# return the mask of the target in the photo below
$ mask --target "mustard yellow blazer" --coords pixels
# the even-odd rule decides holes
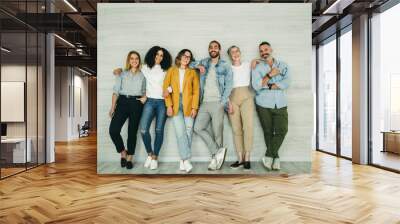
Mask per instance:
[[[199,81],[199,77],[195,70],[190,68],[187,68],[184,75],[182,97],[183,96],[182,102],[183,106],[183,110],[184,116],[190,116],[192,109],[198,109],[199,107],[200,85]],[[172,66],[167,72],[166,76],[163,83],[163,90],[166,90],[170,85],[172,88],[172,93],[170,93],[168,97],[165,98],[165,103],[166,107],[172,106],[173,110],[173,114],[174,116],[178,114],[179,110],[180,83],[179,76],[179,68],[176,66]]]

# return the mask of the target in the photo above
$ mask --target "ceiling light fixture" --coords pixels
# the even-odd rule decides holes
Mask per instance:
[[[93,75],[89,72],[85,70],[78,67],[77,66],[78,70],[79,70],[84,73],[90,75],[88,76],[92,76]]]
[[[78,12],[78,11],[68,0],[64,0],[65,4],[67,4],[73,11]]]
[[[324,11],[322,14],[340,14],[343,12],[338,12],[338,8],[339,4],[342,0],[337,0],[332,4],[325,10]],[[343,2],[345,2],[344,0]]]
[[[70,42],[60,36],[56,34],[54,34],[55,36],[56,37],[68,45],[74,48],[75,48],[75,45],[74,45]]]
[[[1,51],[3,51],[7,53],[10,53],[12,51],[4,47],[1,47]]]

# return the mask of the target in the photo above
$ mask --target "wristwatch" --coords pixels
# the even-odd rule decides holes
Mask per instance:
[[[272,85],[273,84],[268,84],[269,91],[270,89],[271,91]]]

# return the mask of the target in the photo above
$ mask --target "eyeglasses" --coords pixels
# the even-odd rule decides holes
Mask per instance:
[[[183,55],[182,57],[184,58],[191,59],[191,56]]]

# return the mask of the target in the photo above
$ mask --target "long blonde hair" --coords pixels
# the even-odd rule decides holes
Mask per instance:
[[[130,60],[131,55],[134,54],[138,56],[139,60],[139,64],[137,69],[136,72],[139,72],[141,67],[141,59],[140,54],[136,51],[133,50],[129,52],[126,59],[125,70],[127,71],[131,69]]]

